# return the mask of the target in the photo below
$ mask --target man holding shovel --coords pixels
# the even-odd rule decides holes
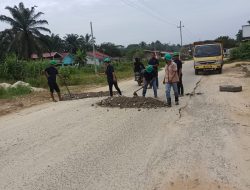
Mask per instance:
[[[177,66],[172,60],[172,56],[169,54],[165,54],[165,59],[166,63],[165,70],[165,76],[163,82],[166,86],[166,90],[167,104],[168,107],[171,107],[171,97],[170,93],[171,91],[171,87],[173,87],[175,98],[175,104],[178,105],[179,103],[179,96],[178,91],[177,84],[179,81],[179,77],[177,71]]]
[[[52,100],[52,101],[56,102],[55,98],[54,97],[54,91],[56,91],[58,95],[59,101],[61,101],[62,100],[60,90],[56,81],[56,76],[59,74],[58,71],[55,66],[57,64],[55,60],[51,60],[50,62],[50,66],[49,67],[45,69],[45,75],[48,81],[48,84],[50,89],[50,93]]]
[[[156,99],[157,97],[157,87],[156,82],[157,74],[155,70],[152,65],[148,65],[145,70],[143,75],[144,79],[142,80],[144,80],[144,84],[143,89],[142,96],[145,97],[147,90],[147,88],[149,84],[153,86],[154,96]]]

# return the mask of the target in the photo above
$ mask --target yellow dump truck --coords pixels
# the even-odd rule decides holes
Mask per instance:
[[[196,75],[200,72],[198,71],[205,71],[214,70],[219,72],[217,73],[222,73],[223,61],[223,47],[221,43],[212,41],[208,41],[204,42],[195,42],[193,45],[193,53],[194,65],[195,73]]]

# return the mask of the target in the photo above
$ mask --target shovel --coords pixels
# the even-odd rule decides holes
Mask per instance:
[[[144,85],[138,89],[135,91],[134,91],[133,95],[134,97],[138,97],[138,96],[137,92],[142,89],[143,89],[145,85]],[[154,79],[153,79],[148,83],[151,84]],[[148,84],[147,83],[147,85],[148,85]]]
[[[62,80],[64,84],[64,85],[66,88],[71,99],[72,97],[73,99],[73,97],[69,89],[67,83],[66,85],[65,77],[64,79],[61,75],[60,77]]]

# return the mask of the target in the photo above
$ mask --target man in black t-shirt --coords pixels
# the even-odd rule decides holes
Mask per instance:
[[[111,62],[110,58],[106,58],[105,57],[104,62],[106,66],[106,70],[105,73],[107,77],[107,81],[109,86],[110,95],[112,98],[113,94],[113,85],[114,85],[119,94],[119,95],[123,95],[122,94],[119,88],[117,83],[117,79],[115,74],[114,71],[114,67],[109,63]]]
[[[177,71],[179,78],[179,82],[177,83],[178,91],[179,95],[182,96],[184,95],[184,89],[182,81],[182,64],[183,64],[181,60],[179,58],[179,54],[178,52],[174,52],[173,57],[173,59],[177,66]]]
[[[56,80],[56,76],[59,74],[57,69],[56,69],[54,65],[56,65],[56,61],[55,60],[51,60],[50,63],[51,65],[47,68],[45,70],[45,75],[48,81],[48,83],[50,90],[51,97],[54,102],[56,102],[55,98],[54,97],[54,91],[56,91],[58,95],[59,101],[61,101],[62,100],[59,87],[58,86]]]
[[[139,58],[135,58],[134,67],[134,72],[138,72],[141,73],[143,69],[144,71],[145,67],[142,62],[141,62]]]
[[[156,83],[157,89],[159,87],[158,76],[158,72],[159,62],[157,58],[156,57],[155,53],[152,53],[152,56],[148,63],[148,65],[152,65],[155,71],[157,76],[156,77]]]

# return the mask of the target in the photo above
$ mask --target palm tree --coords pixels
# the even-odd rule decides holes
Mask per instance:
[[[92,36],[91,35],[87,33],[83,38],[84,40],[84,48],[82,48],[86,51],[90,51],[92,49],[92,45],[93,41],[92,40]]]
[[[40,12],[36,13],[35,12],[36,5],[30,8],[25,8],[23,3],[21,2],[18,6],[10,7],[8,6],[4,9],[7,9],[10,13],[12,17],[9,17],[4,15],[0,15],[0,21],[6,22],[6,23],[10,24],[12,28],[11,29],[7,29],[5,30],[11,32],[13,36],[14,36],[9,45],[8,50],[11,51],[15,51],[18,55],[21,58],[28,59],[34,51],[39,52],[43,45],[42,41],[42,37],[44,36],[41,32],[41,31],[50,33],[50,29],[40,26],[49,23],[45,20],[38,20],[40,16],[44,14],[45,13]]]
[[[44,39],[44,40],[46,44],[46,46],[45,51],[54,52],[64,52],[65,50],[65,44],[63,40],[62,40],[58,34],[53,34],[50,36],[46,35]]]
[[[79,68],[85,66],[87,62],[87,56],[85,51],[83,50],[78,49],[75,56],[75,63],[77,63]]]
[[[71,53],[76,54],[77,50],[80,49],[80,45],[82,40],[81,37],[80,37],[76,34],[66,34],[66,36],[64,37],[66,49],[66,51],[69,51]]]

